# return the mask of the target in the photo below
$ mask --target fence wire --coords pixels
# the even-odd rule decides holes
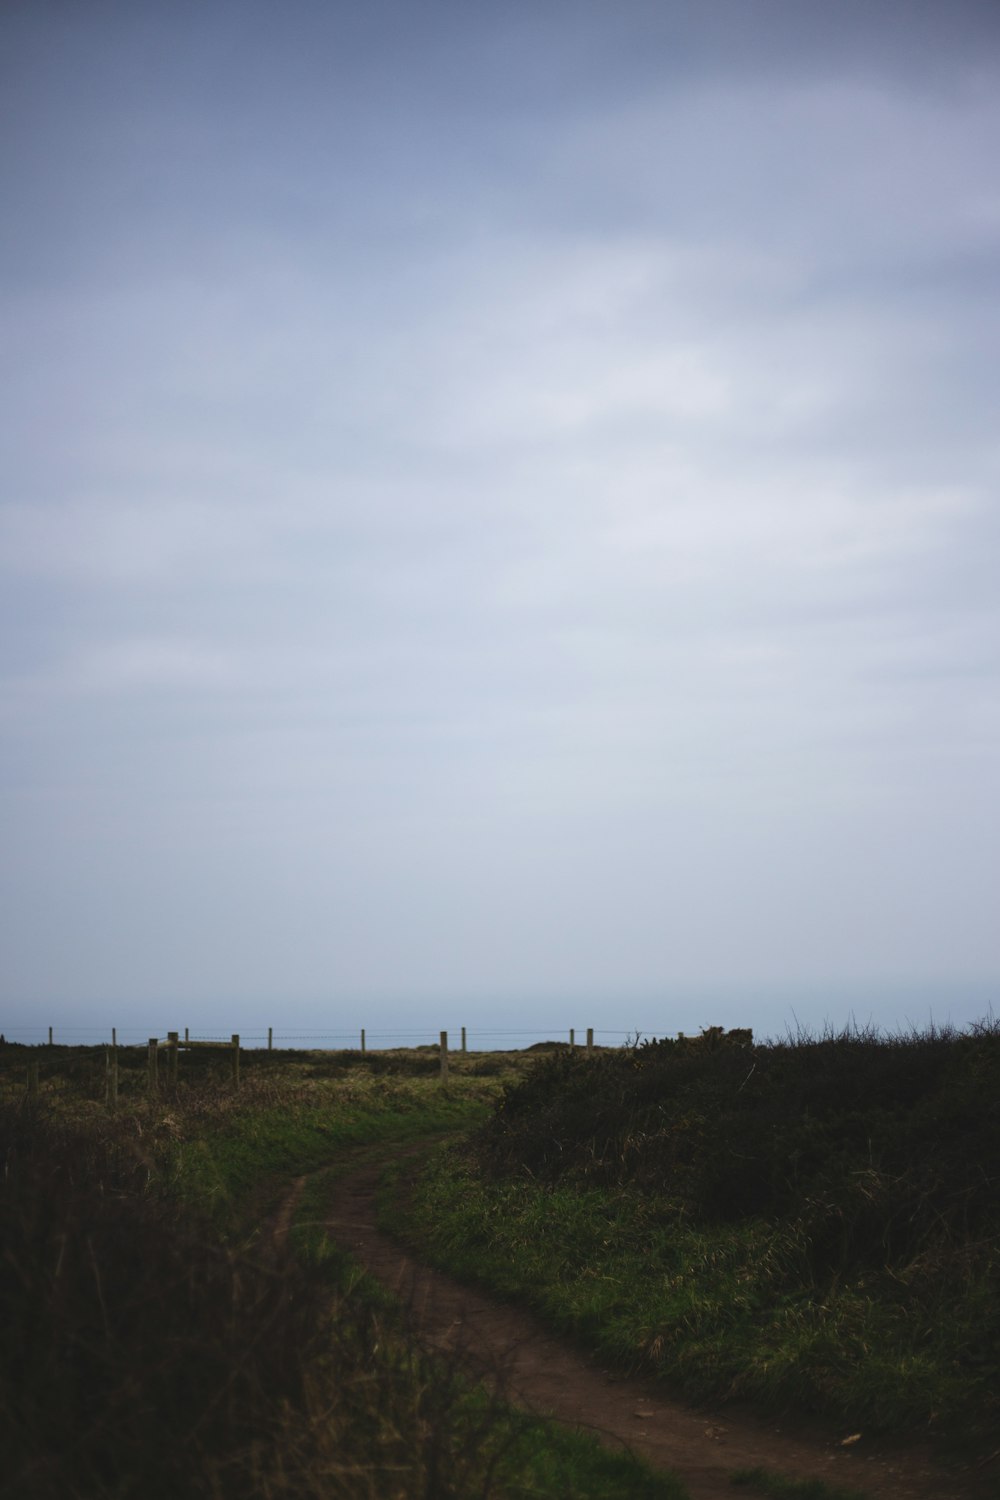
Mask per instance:
[[[350,1030],[326,1031],[281,1031],[264,1029],[249,1032],[227,1033],[178,1029],[181,1037],[190,1041],[230,1043],[233,1035],[239,1034],[241,1047],[270,1046],[278,1050],[361,1050],[363,1037],[365,1049],[380,1050],[438,1044],[442,1031],[446,1031],[450,1049],[459,1046],[463,1027],[407,1029],[403,1028],[372,1029],[359,1027]],[[100,1046],[104,1045],[145,1046],[152,1039],[153,1031],[135,1027],[63,1026],[4,1027],[0,1021],[0,1037],[7,1042],[33,1046]],[[463,1029],[468,1050],[520,1050],[542,1041],[569,1043],[571,1036],[578,1046],[585,1044],[588,1028],[555,1027],[533,1030],[518,1028],[477,1028],[468,1026]],[[605,1038],[605,1044],[647,1040],[668,1034],[661,1028],[591,1028],[595,1040]],[[156,1039],[165,1043],[168,1034],[165,1030]]]

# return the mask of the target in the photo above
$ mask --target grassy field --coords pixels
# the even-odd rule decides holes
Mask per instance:
[[[563,1051],[507,1085],[486,1121],[460,1146],[440,1151],[397,1222],[438,1264],[537,1306],[549,1320],[625,1365],[655,1372],[689,1397],[749,1397],[767,1408],[820,1413],[871,1431],[929,1435],[947,1443],[994,1446],[1000,1422],[1000,1030],[990,1023],[963,1035],[947,1033],[891,1039],[856,1034],[768,1046],[662,1042],[589,1059]]]
[[[147,1093],[143,1052],[121,1049],[120,1098],[113,1111],[104,1102],[104,1049],[21,1048],[0,1048],[0,1493],[23,1500],[126,1500],[130,1497],[372,1497],[481,1497],[684,1500],[678,1484],[594,1443],[511,1410],[415,1343],[399,1310],[354,1273],[320,1228],[325,1172],[341,1170],[362,1150],[482,1124],[521,1060],[493,1056],[455,1061],[448,1085],[439,1082],[435,1056],[411,1054],[246,1054],[241,1091],[229,1087],[226,1057],[207,1052],[183,1056],[178,1085]],[[293,1175],[313,1171],[286,1244],[276,1244],[265,1225]],[[37,1097],[24,1092],[29,1061],[40,1065]]]
[[[715,1039],[585,1054],[565,1049],[455,1058],[445,1085],[433,1049],[394,1053],[246,1053],[241,1090],[231,1089],[226,1055],[199,1051],[181,1057],[179,1083],[148,1093],[144,1049],[122,1049],[118,1105],[105,1103],[104,1049],[0,1047],[0,1494],[27,1500],[146,1497],[546,1497],[682,1499],[678,1484],[580,1438],[512,1411],[410,1337],[400,1310],[352,1266],[321,1226],[332,1174],[397,1142],[441,1138],[413,1193],[387,1194],[388,1214],[438,1262],[524,1301],[622,1365],[655,1372],[689,1397],[749,1396],[766,1407],[826,1413],[854,1426],[990,1447],[1000,1426],[1000,1032],[985,1025],[968,1034],[885,1039],[854,1035],[766,1047]],[[267,1228],[293,1177],[311,1173],[282,1247]],[[747,1493],[821,1493],[755,1470],[734,1478]],[[29,1062],[38,1064],[38,1095],[25,1094]]]

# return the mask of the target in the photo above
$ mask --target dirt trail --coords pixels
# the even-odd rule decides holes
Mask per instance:
[[[607,1444],[633,1450],[655,1466],[675,1471],[688,1486],[695,1500],[734,1500],[729,1474],[737,1468],[765,1467],[799,1479],[814,1478],[859,1488],[875,1500],[968,1500],[985,1494],[982,1472],[974,1469],[941,1475],[922,1454],[873,1444],[865,1436],[844,1448],[845,1430],[835,1433],[799,1421],[760,1418],[731,1408],[709,1414],[673,1400],[654,1382],[615,1373],[568,1342],[544,1329],[531,1314],[496,1300],[422,1264],[376,1225],[376,1189],[383,1164],[370,1162],[339,1180],[332,1192],[327,1223],[333,1237],[410,1308],[415,1328],[431,1346],[455,1353],[478,1374],[500,1381],[509,1400],[597,1434]],[[284,1226],[292,1212],[290,1199]]]

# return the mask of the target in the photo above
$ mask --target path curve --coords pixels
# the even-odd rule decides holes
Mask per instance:
[[[377,1227],[376,1191],[385,1163],[376,1159],[347,1174],[332,1186],[326,1223],[330,1234],[409,1308],[415,1329],[429,1346],[457,1355],[477,1374],[500,1383],[508,1400],[592,1432],[610,1445],[630,1449],[658,1468],[671,1469],[687,1484],[695,1500],[734,1500],[730,1474],[733,1469],[763,1467],[800,1479],[815,1478],[859,1488],[876,1500],[970,1500],[985,1493],[982,1474],[973,1468],[945,1475],[932,1467],[925,1454],[873,1444],[863,1436],[857,1443],[841,1446],[847,1430],[836,1434],[798,1419],[767,1419],[732,1408],[710,1414],[670,1398],[656,1382],[611,1371],[605,1363],[543,1327],[531,1313],[493,1298],[419,1262],[406,1248]]]

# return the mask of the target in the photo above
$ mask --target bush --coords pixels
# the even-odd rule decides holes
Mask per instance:
[[[222,1244],[176,1200],[163,1197],[153,1117],[59,1116],[27,1099],[0,1108],[0,1493],[21,1500],[172,1500],[181,1495],[214,1500],[246,1500],[247,1496],[374,1500],[485,1495],[519,1432],[498,1402],[471,1398],[459,1373],[422,1350],[361,1292],[332,1291],[325,1270],[276,1249],[265,1234],[255,1253]]]
[[[619,1187],[629,1184],[672,1199],[678,1210],[700,1222],[731,1223],[755,1217],[796,1220],[805,1226],[817,1272],[936,1261],[943,1248],[973,1247],[1000,1230],[1000,1027],[985,1023],[966,1035],[944,1032],[885,1039],[866,1031],[752,1047],[660,1041],[591,1058],[566,1050],[540,1061],[525,1079],[508,1085],[476,1140],[479,1162],[488,1173]]]

